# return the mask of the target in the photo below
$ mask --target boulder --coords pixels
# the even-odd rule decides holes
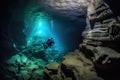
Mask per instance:
[[[31,79],[35,80],[39,80],[43,79],[43,73],[44,67],[46,64],[47,63],[43,60],[34,58],[29,59],[26,55],[22,54],[17,54],[11,57],[11,58],[6,61],[5,60],[6,67],[5,65],[4,70],[7,70],[5,71],[6,73],[6,77],[4,78],[8,79],[9,78],[11,80],[11,79],[24,80],[31,80]]]
[[[44,76],[47,77],[46,80],[57,80],[55,79],[62,80],[94,80],[92,79],[98,80],[102,80],[102,79],[98,77],[95,71],[94,66],[90,59],[88,59],[78,50],[73,51],[75,52],[71,52],[67,54],[67,55],[63,57],[63,60],[61,64],[60,62],[59,66],[57,62],[57,64],[55,63],[51,63],[47,65],[44,71],[46,75]],[[56,70],[57,72],[55,73],[54,71]]]
[[[47,80],[60,80],[57,74],[58,74],[58,72],[59,64],[56,62],[52,62],[50,63],[45,66],[44,72],[45,76],[44,79]]]

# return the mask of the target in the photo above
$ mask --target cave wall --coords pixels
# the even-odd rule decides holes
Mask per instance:
[[[16,46],[20,46],[19,47],[26,44],[26,38],[23,32],[24,26],[25,28],[24,19],[24,9],[27,3],[27,0],[26,1],[22,0],[23,1],[19,0],[13,0],[9,1],[5,0],[4,1],[0,1],[0,51],[1,55],[0,57],[1,61],[8,58],[9,57],[13,55],[16,51],[16,50],[13,45],[14,44],[16,44]]]
[[[109,7],[103,0],[91,0],[89,3],[87,10],[87,14],[86,21],[87,25],[86,25],[85,29],[82,34],[84,39],[82,44],[80,44],[79,49],[78,49],[73,52],[68,53],[67,55],[63,57],[63,59],[62,63],[58,64],[59,63],[51,63],[47,65],[46,66],[44,71],[45,73],[45,79],[48,80],[56,80],[54,79],[63,80],[118,80],[120,79],[119,75],[120,69],[119,70],[120,64],[120,47],[119,43],[120,36],[119,38],[120,32],[120,25],[119,16],[114,12],[115,8],[114,10],[110,9],[113,7]],[[55,65],[52,65],[53,64]]]

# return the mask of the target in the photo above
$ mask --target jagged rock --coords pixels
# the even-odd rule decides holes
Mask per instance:
[[[47,68],[49,70],[53,70],[54,71],[58,69],[59,64],[57,62],[53,62],[51,63],[45,66],[47,67],[44,68]]]
[[[19,73],[21,73],[21,78],[22,76],[23,80],[28,80],[30,77],[31,76],[27,74],[29,73],[25,70],[23,70]]]
[[[103,20],[102,24],[103,22],[103,24],[111,22],[115,19],[111,18],[106,20]]]
[[[118,74],[120,71],[119,66],[120,68],[120,53],[119,53],[115,50],[111,48],[106,47],[102,47],[98,46],[99,47],[96,47],[94,51],[95,57],[94,61],[93,61],[97,72],[99,76],[100,75],[102,77],[106,80],[115,80],[113,79],[119,80],[120,79]]]
[[[13,79],[22,80],[31,80],[32,79],[37,80],[41,80],[43,77],[43,73],[44,67],[46,64],[46,62],[40,59],[36,59],[36,58],[29,59],[26,55],[22,54],[17,54],[11,57],[11,58],[6,61],[6,65],[8,65],[4,68],[8,71],[4,71],[6,72],[6,77],[5,78]]]
[[[93,60],[91,59],[95,56],[94,51],[95,47],[91,45],[84,44],[80,44],[80,49],[84,54],[87,58]]]
[[[119,60],[118,61],[120,60],[120,53],[119,53],[116,51],[110,48],[106,47],[100,47],[102,46],[95,47],[91,45],[87,45],[83,44],[79,46],[82,48],[80,48],[82,52],[86,55],[86,57],[90,59],[94,62],[99,65],[99,68],[101,64],[101,66],[112,67],[108,64],[114,64],[114,62],[117,63],[115,61]]]
[[[56,62],[52,62],[46,65],[44,70],[45,76],[45,80],[60,80],[57,74],[58,72],[59,64]]]
[[[65,78],[70,77],[74,80],[82,79],[83,76],[85,72],[84,64],[83,63],[81,58],[79,56],[79,54],[77,53],[73,54],[75,53],[70,53],[70,54],[65,56],[63,61],[61,65],[61,69],[63,74],[64,74],[64,79],[67,79]],[[78,59],[81,59],[81,60],[80,60]],[[79,64],[78,65],[78,63],[79,63]],[[77,77],[77,75],[78,75],[78,76]]]
[[[49,78],[45,80],[51,79],[49,80],[56,80],[56,78],[59,80],[94,80],[92,79],[98,80],[102,80],[102,79],[98,77],[94,69],[94,66],[92,62],[90,62],[92,61],[88,59],[82,54],[84,53],[79,52],[79,50],[74,51],[76,52],[71,52],[67,54],[67,55],[63,57],[63,60],[61,64],[59,65],[55,63],[51,63],[47,65],[44,71],[45,71],[45,74],[48,74],[44,76]],[[51,70],[56,69],[58,70],[57,73],[53,73],[53,71]],[[57,65],[57,67],[54,66]],[[54,64],[56,65],[51,65]],[[47,68],[48,66],[48,70]]]
[[[102,45],[102,42],[94,40],[88,40],[84,39],[83,42],[85,44],[96,46],[97,44],[98,46]]]
[[[110,10],[108,5],[102,0],[92,0],[88,6],[87,12],[89,13],[87,15],[91,23],[94,24],[96,22],[98,22],[102,20],[107,19],[114,16],[112,16],[113,14],[111,10]]]
[[[112,80],[116,79],[117,80],[119,79],[119,75],[116,75],[119,73],[120,69],[119,70],[120,64],[119,65],[120,61],[120,53],[116,51],[117,46],[116,48],[115,46],[115,49],[107,47],[97,46],[94,45],[94,46],[90,44],[88,45],[84,43],[85,44],[81,44],[80,47],[80,49],[85,56],[93,62],[95,67],[96,73],[106,80]]]
[[[97,9],[101,7],[104,3],[104,1],[102,0],[94,0],[90,1],[94,4],[95,9]]]
[[[112,40],[116,40],[119,41],[120,39],[120,23],[115,23],[112,25],[113,26],[109,28],[109,31],[110,37]]]
[[[107,7],[104,5],[102,6],[96,10],[97,15],[98,14],[105,10],[109,9],[109,7]]]
[[[27,62],[28,59],[27,58],[24,54],[19,54],[12,56],[7,62],[7,63],[12,64],[18,63],[22,64]]]
[[[111,18],[112,16],[113,18],[113,14],[111,10],[109,9],[107,10],[106,10],[101,13],[97,16],[97,21],[100,21]]]
[[[97,47],[95,46],[82,44],[80,47],[82,48],[80,48],[81,50],[84,54],[84,56],[85,54],[87,58],[92,60],[95,66],[95,69],[97,73],[98,74],[106,80],[110,80],[119,79],[119,76],[117,74],[120,70],[119,68],[120,66],[119,62],[120,64],[120,53],[119,53],[115,50],[111,48],[98,46]],[[110,76],[107,75],[112,75]]]
[[[94,51],[95,51],[94,55],[95,53],[95,62],[102,65],[108,65],[110,68],[109,64],[111,64],[115,65],[114,64],[115,61],[113,60],[115,60],[120,61],[120,53],[119,53],[112,49],[107,47],[102,47],[98,46],[100,47],[96,47]],[[113,62],[113,63],[112,63],[112,62]]]
[[[119,41],[120,37],[119,30],[120,32],[118,25],[116,24],[119,24],[119,19],[115,19],[117,18],[113,17],[113,13],[112,10],[110,10],[109,6],[102,0],[94,0],[90,2],[88,6],[88,10],[87,13],[88,11],[87,17],[88,15],[88,20],[85,20],[88,22],[86,22],[87,24],[85,30],[82,34],[84,39],[83,41],[85,44],[96,45],[96,46],[99,45],[104,45],[104,42],[109,41]],[[89,23],[88,21],[89,19]],[[100,5],[97,5],[98,4]]]
[[[79,20],[79,18],[84,17],[85,17],[86,13],[86,9],[88,2],[87,0],[82,1],[84,0],[48,0],[41,2],[41,0],[39,0],[39,4],[42,5],[43,4],[44,5],[46,10],[53,13],[58,15],[59,14],[61,16],[63,16],[68,19],[74,21],[75,20]]]

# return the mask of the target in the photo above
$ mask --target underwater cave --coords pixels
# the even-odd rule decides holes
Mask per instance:
[[[120,10],[119,1],[107,0],[12,0],[10,1],[4,0],[0,2],[0,80],[120,80],[119,74],[120,70]]]

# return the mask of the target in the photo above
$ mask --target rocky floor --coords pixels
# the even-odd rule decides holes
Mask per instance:
[[[26,55],[22,54],[17,54],[13,56],[4,63],[4,67],[2,67],[3,74],[5,74],[4,77],[5,75],[5,79],[3,80],[42,80],[43,78],[43,73],[44,67],[46,64],[46,62],[45,61],[41,59],[37,59],[33,57],[34,58],[29,59]]]
[[[119,79],[119,75],[120,74],[116,73],[120,71],[119,66],[120,68],[120,54],[110,48],[104,47],[99,47],[101,46],[95,47],[93,47],[89,45],[81,45],[81,49],[80,50],[76,50],[73,52],[68,53],[67,55],[63,57],[63,60],[61,64],[59,64],[55,62],[51,63],[46,66],[44,71],[45,73],[46,80],[119,80],[120,78]]]

